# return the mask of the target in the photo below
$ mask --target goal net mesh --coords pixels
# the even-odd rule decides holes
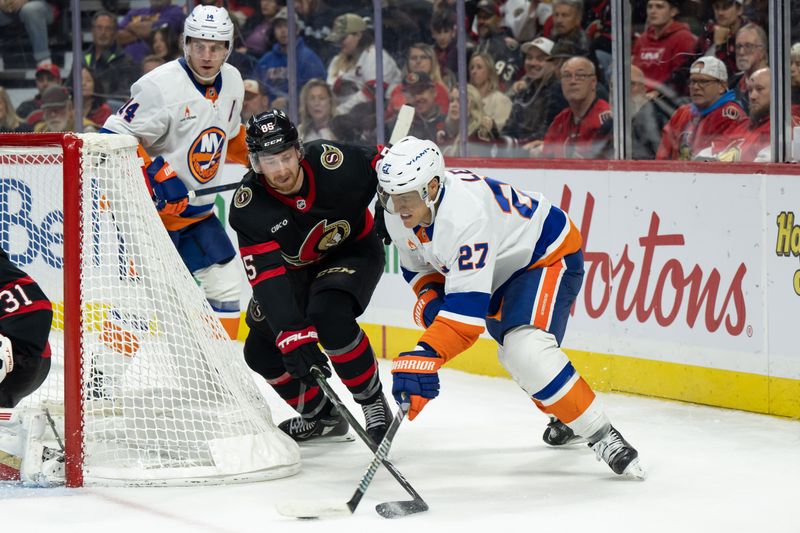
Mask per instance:
[[[299,467],[299,454],[296,444],[275,427],[268,407],[242,357],[239,344],[230,341],[196,282],[186,269],[157,214],[144,181],[134,139],[123,135],[81,134],[80,179],[68,187],[80,187],[80,227],[65,227],[63,212],[63,153],[60,145],[5,147],[0,136],[0,243],[12,260],[38,282],[55,306],[51,336],[52,366],[48,379],[22,406],[46,406],[57,415],[64,412],[64,313],[81,313],[80,355],[80,359],[83,474],[85,484],[191,484],[269,479],[293,474]],[[79,232],[81,245],[80,266],[80,309],[64,309],[64,232]]]

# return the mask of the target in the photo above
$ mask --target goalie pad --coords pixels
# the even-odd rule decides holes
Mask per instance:
[[[12,372],[14,364],[11,340],[0,333],[0,384],[5,379],[6,375]]]
[[[63,453],[46,445],[43,439],[47,423],[45,413],[40,409],[0,409],[0,478],[9,479],[18,479],[26,484],[41,486],[62,483],[64,478],[64,460]]]

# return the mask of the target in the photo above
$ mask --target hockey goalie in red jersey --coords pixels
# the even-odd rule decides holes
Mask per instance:
[[[379,379],[377,361],[366,334],[355,321],[367,306],[385,266],[385,251],[373,229],[373,219],[368,207],[378,184],[374,164],[378,154],[377,147],[361,148],[328,141],[316,141],[303,145],[293,124],[282,111],[272,110],[254,116],[247,122],[246,137],[252,168],[234,195],[229,221],[237,233],[240,252],[254,294],[245,317],[250,330],[243,349],[247,364],[266,379],[276,392],[301,415],[279,423],[279,428],[298,441],[321,437],[348,438],[349,425],[317,385],[309,369],[316,365],[330,376],[328,361],[364,411],[367,432],[375,443],[380,443],[392,416]]]
[[[418,296],[413,318],[424,330],[415,349],[401,353],[393,362],[393,393],[399,403],[404,396],[410,398],[409,419],[414,419],[428,402],[439,394],[438,368],[471,346],[486,328],[499,345],[499,361],[539,409],[551,418],[542,439],[554,447],[584,440],[615,473],[642,479],[646,475],[638,460],[638,453],[609,422],[598,398],[561,349],[570,309],[581,287],[584,273],[581,235],[567,214],[538,193],[519,190],[499,181],[462,169],[445,170],[443,155],[435,143],[407,136],[385,152],[378,163],[379,197],[386,211],[385,226],[397,247],[403,275]]]
[[[63,454],[48,449],[47,456],[40,440],[45,430],[45,414],[39,409],[16,407],[20,402],[43,384],[50,370],[50,347],[48,341],[53,313],[51,303],[37,283],[28,275],[14,264],[4,250],[0,249],[0,479],[19,479],[31,483],[47,482],[49,478],[43,478],[43,468],[56,478],[63,478]],[[49,461],[42,462],[49,457],[54,457]]]

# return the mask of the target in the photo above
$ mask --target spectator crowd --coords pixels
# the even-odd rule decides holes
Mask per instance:
[[[457,20],[455,0],[382,0],[382,80],[385,98],[383,123],[390,132],[399,108],[407,102],[416,108],[410,134],[440,143],[448,154],[456,154],[460,143],[459,116],[466,113],[468,154],[478,156],[603,159],[613,157],[611,98],[611,0],[466,0],[466,20]],[[768,161],[770,136],[770,79],[766,2],[759,0],[632,0],[631,70],[632,142],[634,159]],[[289,108],[289,46],[294,46],[299,94],[299,128],[305,140],[324,138],[366,143],[375,142],[376,49],[371,0],[295,0],[295,36],[290,36],[289,12],[283,0],[198,0],[227,8],[237,28],[230,62],[243,74],[245,90],[242,120],[271,107]],[[149,0],[149,6],[115,11],[120,2],[101,2],[107,8],[91,13],[91,41],[82,56],[83,131],[96,129],[127,100],[132,82],[162,64],[183,56],[181,34],[186,6],[165,0]],[[5,0],[0,11],[0,27],[19,20],[27,33],[35,67],[36,96],[14,107],[7,91],[0,87],[0,131],[65,131],[74,127],[73,99],[48,48],[48,30],[59,4],[40,0]],[[457,78],[458,53],[456,39],[459,23],[466,29],[467,109],[462,111]],[[791,46],[792,123],[797,123],[800,106],[800,45]]]

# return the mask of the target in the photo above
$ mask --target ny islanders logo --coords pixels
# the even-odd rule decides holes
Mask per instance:
[[[188,165],[193,176],[199,183],[206,183],[215,177],[220,167],[222,156],[222,151],[225,141],[225,132],[216,126],[203,130],[192,143],[188,153]]]

